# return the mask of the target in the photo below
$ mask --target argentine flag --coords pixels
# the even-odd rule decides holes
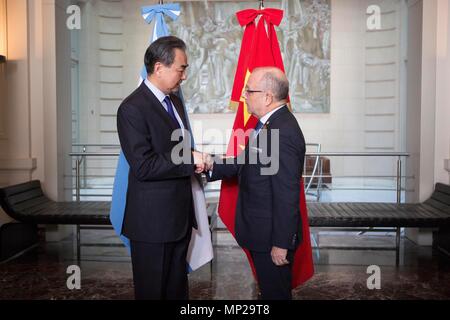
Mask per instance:
[[[206,203],[203,189],[196,177],[192,176],[191,178],[194,207],[198,228],[197,230],[193,229],[188,251],[187,257],[188,271],[193,271],[212,260],[213,256],[213,251],[206,207]],[[128,183],[129,165],[122,151],[119,156],[117,168],[114,182],[110,215],[110,220],[115,231],[127,247],[130,247],[130,240],[121,234],[126,202],[126,198]],[[174,20],[176,20],[180,14],[180,5],[175,3],[170,4],[156,5],[142,7],[141,14],[148,24],[154,22],[154,26],[150,40],[150,43],[163,36],[170,35],[164,19],[164,14]],[[146,79],[147,75],[145,65],[141,72],[139,84]],[[191,129],[187,113],[185,108],[188,129],[190,132]],[[191,133],[192,146],[194,146],[193,136]]]

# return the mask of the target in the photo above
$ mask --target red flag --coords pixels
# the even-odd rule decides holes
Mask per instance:
[[[254,128],[258,120],[248,113],[245,101],[242,97],[242,92],[251,73],[256,67],[274,66],[284,71],[284,67],[274,25],[280,25],[283,15],[283,10],[267,8],[262,10],[249,9],[237,12],[237,18],[241,26],[245,27],[231,99],[230,107],[237,110],[231,138],[227,151],[227,157],[235,157],[244,149],[248,139],[245,131]],[[303,230],[303,241],[296,251],[293,264],[292,289],[310,279],[314,272],[306,203],[303,181],[298,181],[301,185],[299,199],[300,212]],[[222,183],[218,209],[220,217],[231,233],[235,236],[235,212],[238,194],[238,180],[234,179],[224,179]],[[256,274],[251,256],[248,250],[244,249],[254,274],[256,279]],[[261,16],[257,26],[255,21],[258,16]]]

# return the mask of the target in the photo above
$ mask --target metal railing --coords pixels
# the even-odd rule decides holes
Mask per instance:
[[[403,166],[402,159],[410,156],[409,153],[401,152],[313,152],[307,152],[306,156],[315,158],[313,169],[311,174],[302,176],[306,179],[305,192],[308,194],[313,194],[310,192],[314,178],[318,179],[317,190],[315,196],[318,201],[320,198],[320,194],[323,183],[322,179],[327,177],[340,178],[395,178],[396,203],[401,203],[402,182],[402,178],[415,178],[402,175]],[[388,175],[380,176],[381,175],[371,176],[364,175],[340,176],[323,175],[321,161],[322,157],[392,157],[397,158],[396,171],[396,175],[392,176]],[[101,158],[110,157],[118,157],[120,152],[88,152],[86,148],[91,147],[112,148],[117,149],[121,146],[113,144],[74,144],[74,147],[82,147],[82,152],[72,152],[69,154],[75,161],[75,175],[71,177],[75,179],[75,201],[81,201],[81,193],[82,165],[86,170],[86,162],[88,158],[97,157]],[[321,147],[320,144],[307,144],[310,146],[315,146],[319,151]],[[365,190],[362,188],[357,188],[351,190]],[[83,178],[90,177],[84,174]],[[211,191],[220,191],[212,189]],[[338,189],[329,189],[333,191]],[[108,176],[112,178],[115,176]]]
[[[313,195],[316,197],[316,201],[319,201],[321,195],[323,176],[323,158],[320,156],[315,156],[314,165],[310,175],[306,174],[307,166],[307,159],[309,155],[307,153],[305,160],[304,167],[303,171],[306,185],[305,188],[305,193],[308,195]],[[306,147],[316,147],[316,153],[321,153],[321,144],[315,143],[306,144]],[[314,178],[317,180],[316,188],[316,192],[314,194],[311,190],[313,185]]]
[[[401,178],[415,178],[408,176],[402,176],[402,169],[403,167],[402,162],[402,157],[406,158],[410,156],[410,154],[405,152],[379,152],[375,153],[371,152],[322,152],[318,153],[306,153],[310,156],[327,157],[397,157],[396,176],[382,176],[381,177],[392,178],[396,178],[396,197],[397,203],[401,203],[401,193],[402,189],[401,184]],[[365,178],[370,177],[380,177],[380,176],[351,176],[354,177],[361,177]]]
[[[88,157],[118,157],[120,153],[97,153],[83,152],[79,153],[75,152],[68,154],[72,157],[77,157],[75,160],[75,193],[76,201],[80,201],[81,195],[81,165],[85,162]]]

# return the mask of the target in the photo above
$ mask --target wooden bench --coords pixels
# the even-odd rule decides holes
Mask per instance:
[[[311,227],[361,227],[368,228],[385,227],[396,228],[396,260],[397,266],[399,261],[400,239],[400,228],[404,227],[423,228],[441,228],[450,226],[450,186],[438,183],[430,199],[420,204],[365,203],[308,203],[308,219]],[[49,199],[44,195],[39,180],[0,189],[0,203],[7,214],[17,221],[33,224],[52,224],[77,225],[77,256],[80,260],[80,232],[82,228],[89,229],[96,228],[86,226],[107,226],[111,224],[109,218],[110,202],[56,202]]]

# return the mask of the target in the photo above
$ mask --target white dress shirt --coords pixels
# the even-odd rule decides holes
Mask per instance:
[[[168,111],[168,107],[165,102],[164,100],[166,96],[164,93],[155,86],[147,79],[146,78],[144,82],[151,92],[154,94],[165,110],[167,113]],[[185,128],[183,123],[179,115],[175,106],[173,106],[173,110],[178,123],[179,123],[180,127],[183,131],[182,132],[184,138],[184,130]]]
[[[283,105],[267,113],[262,117],[258,120],[262,123],[264,128],[264,125],[270,117],[273,114],[277,111],[287,105]],[[258,130],[258,131],[254,133],[255,137],[257,136],[262,128]]]

